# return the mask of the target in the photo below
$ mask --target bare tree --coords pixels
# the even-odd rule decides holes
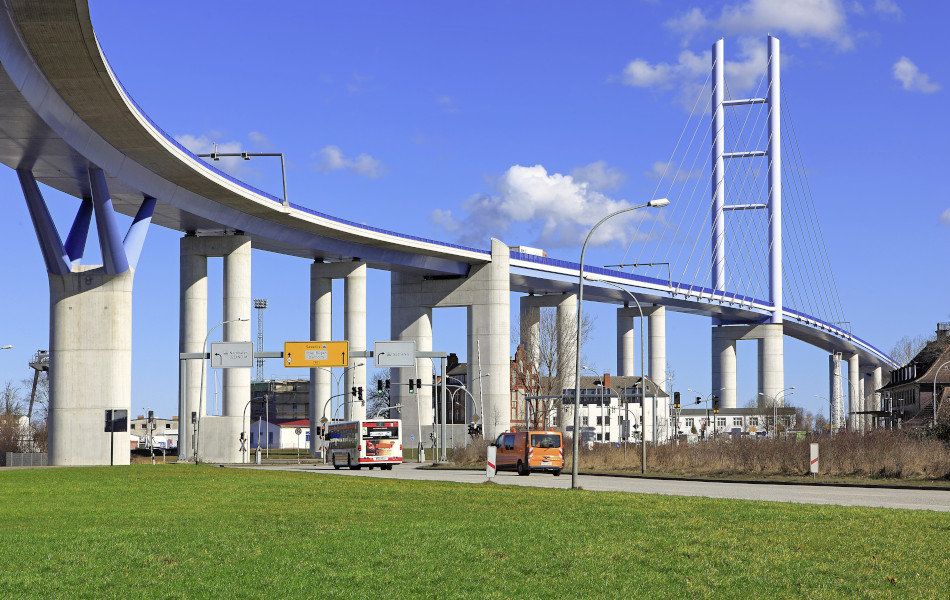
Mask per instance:
[[[517,365],[512,374],[513,384],[522,386],[528,395],[547,396],[559,396],[565,388],[573,387],[576,359],[577,319],[559,321],[555,309],[541,308],[540,314],[537,343],[532,350],[538,355],[532,358],[532,351],[528,342],[529,335],[528,324],[523,323],[513,328],[514,343],[525,342],[527,358],[523,365]],[[558,398],[540,400],[535,406],[535,413],[540,414],[547,411],[557,411],[557,424],[563,431],[564,425],[562,401]],[[582,316],[581,333],[582,345],[590,339],[594,326],[594,319],[589,313]],[[559,340],[572,340],[567,344],[558,344]]]
[[[21,430],[22,402],[19,389],[13,382],[7,381],[4,387],[0,392],[0,452],[21,452],[22,434]]]
[[[373,417],[390,406],[390,389],[387,388],[386,383],[390,378],[390,373],[389,369],[378,369],[373,374],[366,397],[366,413],[368,417]],[[384,412],[382,416],[390,416],[389,412]]]
[[[925,347],[927,343],[936,340],[935,334],[927,335],[921,334],[916,336],[904,336],[897,340],[890,352],[890,356],[901,365],[906,365]]]

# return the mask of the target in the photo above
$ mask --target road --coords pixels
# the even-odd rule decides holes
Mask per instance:
[[[832,505],[873,507],[950,512],[950,490],[927,490],[874,487],[852,487],[817,485],[797,485],[736,483],[579,475],[577,484],[585,490],[652,494]],[[362,469],[358,471],[345,469],[335,470],[327,465],[253,465],[240,468],[277,469],[345,476],[370,477],[406,480],[435,481],[481,484],[488,480],[483,470],[420,469],[415,463],[399,465],[390,471]],[[570,488],[571,478],[568,472],[558,478],[548,474],[535,474],[525,477],[501,471],[492,479],[496,484],[565,489]]]

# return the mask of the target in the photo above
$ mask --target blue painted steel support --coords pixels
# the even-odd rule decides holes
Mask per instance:
[[[143,248],[146,236],[156,204],[156,199],[151,197],[145,197],[129,229],[123,242],[124,249],[131,268],[135,269]]]
[[[60,237],[35,179],[31,171],[27,169],[17,169],[17,173],[40,246],[47,269],[51,274],[60,275],[65,275],[71,272],[71,264]]]
[[[108,275],[117,275],[130,269],[124,246],[121,241],[114,211],[103,171],[97,168],[91,168],[88,173],[91,187],[104,270]]]
[[[83,257],[85,245],[87,240],[89,227],[93,211],[93,203],[91,198],[84,198],[78,211],[66,240],[65,249],[70,261],[74,263],[78,261]]]

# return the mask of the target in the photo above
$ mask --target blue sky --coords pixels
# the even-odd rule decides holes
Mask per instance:
[[[586,229],[609,210],[650,200],[657,189],[656,166],[669,160],[708,70],[710,45],[722,35],[726,39],[727,82],[736,96],[752,92],[763,70],[766,33],[782,39],[782,81],[844,314],[857,334],[887,352],[900,336],[932,332],[936,322],[949,320],[947,270],[941,266],[950,219],[946,165],[948,67],[939,46],[950,11],[945,2],[740,0],[733,2],[559,2],[405,3],[379,2],[287,2],[263,9],[260,3],[142,3],[90,2],[101,46],[117,75],[144,111],[167,132],[195,150],[284,152],[290,201],[337,216],[414,235],[488,248],[490,234],[509,244],[543,247],[552,257],[576,261]],[[167,416],[177,412],[178,233],[152,227],[136,274],[134,293],[133,413],[148,406]],[[40,253],[14,172],[0,173],[5,209],[0,231],[7,291],[0,345],[15,345],[0,354],[0,381],[30,377],[27,362],[34,351],[48,346],[48,287]],[[270,350],[308,335],[308,262],[259,252],[254,255],[253,296],[267,299],[265,344]],[[667,354],[677,390],[710,388],[709,319],[669,313]],[[791,402],[824,412],[827,393],[827,353],[786,338],[786,386],[797,386]],[[615,371],[614,308],[587,304],[598,328],[584,355],[599,370]],[[618,226],[588,251],[588,264],[615,264],[629,260],[629,238],[643,251],[652,241]],[[389,339],[388,273],[370,272],[369,341]],[[256,187],[281,195],[279,160],[261,159],[224,166]],[[463,311],[452,309],[436,312],[434,348],[464,355]],[[739,344],[740,404],[755,394],[755,346]],[[220,321],[220,261],[211,260],[209,324]],[[49,193],[48,200],[62,231],[67,231],[76,201]],[[267,377],[306,376],[272,362],[265,367]],[[632,227],[666,218],[644,214]]]

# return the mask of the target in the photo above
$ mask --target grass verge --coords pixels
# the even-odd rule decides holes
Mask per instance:
[[[942,513],[537,489],[496,485],[470,485],[177,465],[135,465],[128,468],[75,468],[0,471],[0,531],[4,531],[0,587],[24,598],[94,598],[145,595],[179,598],[321,597],[326,598],[633,598],[950,598],[950,515]]]

